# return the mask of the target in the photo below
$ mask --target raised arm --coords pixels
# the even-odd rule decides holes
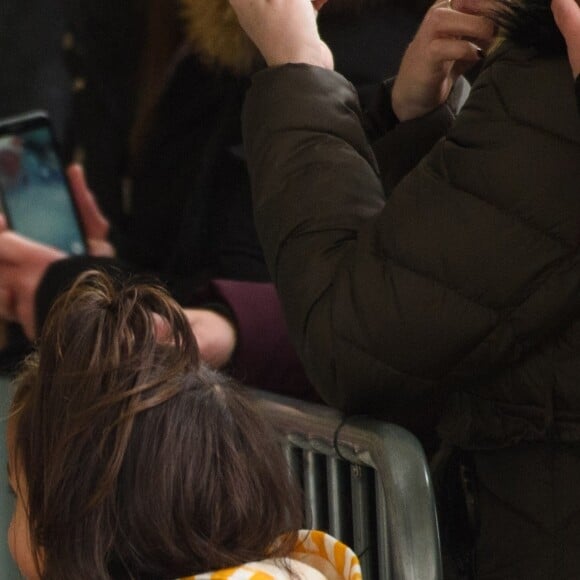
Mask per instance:
[[[387,203],[372,152],[361,125],[361,114],[355,92],[339,75],[317,68],[291,65],[257,74],[248,98],[244,118],[244,133],[254,192],[256,220],[273,278],[281,297],[292,336],[312,381],[328,403],[351,412],[388,411],[396,416],[412,402],[430,397],[438,383],[472,346],[494,326],[494,313],[462,301],[452,290],[422,274],[419,263],[401,261],[400,253],[407,244],[410,255],[421,255],[421,247],[428,244],[433,227],[444,229],[462,220],[450,199],[447,216],[443,210],[434,211],[430,201],[395,191]],[[438,258],[424,256],[425,266],[429,271]],[[433,223],[445,215],[445,226]],[[449,319],[459,321],[449,327]]]
[[[290,329],[311,378],[327,402],[351,412],[388,409],[394,416],[407,409],[411,401],[428,398],[445,377],[496,323],[496,313],[455,295],[453,289],[432,281],[420,271],[437,267],[436,263],[424,264],[401,261],[400,250],[408,244],[410,254],[421,256],[421,246],[430,244],[429,232],[436,221],[443,232],[462,220],[453,201],[435,212],[429,199],[420,200],[421,184],[418,194],[396,192],[387,203],[375,159],[363,129],[362,116],[354,89],[340,76],[319,66],[317,56],[307,63],[273,67],[256,75],[247,100],[244,116],[244,136],[254,192],[256,220],[270,269],[282,299]],[[235,9],[263,11],[251,21],[263,25],[261,43],[266,38],[272,3],[279,9],[288,3],[233,1]],[[287,63],[301,62],[298,53],[287,54]],[[314,18],[299,0],[305,19]],[[437,9],[452,12],[438,4]]]

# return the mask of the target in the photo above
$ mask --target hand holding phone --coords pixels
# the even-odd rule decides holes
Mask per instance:
[[[36,331],[35,309],[37,289],[48,267],[55,262],[66,258],[66,254],[62,251],[46,244],[36,242],[13,231],[0,231],[0,318],[20,324],[28,338],[34,339]]]
[[[109,224],[101,212],[85,181],[82,167],[73,164],[67,171],[72,191],[64,174],[48,119],[44,113],[34,113],[0,122],[0,195],[5,215],[0,214],[0,318],[21,324],[26,335],[31,339],[36,338],[35,315],[36,292],[47,268],[55,261],[65,259],[67,255],[89,252],[94,256],[114,256],[114,250],[107,240]]]
[[[9,227],[23,236],[61,250],[68,254],[75,255],[87,253],[87,243],[81,222],[61,163],[55,138],[47,115],[42,112],[34,112],[0,121],[0,199]]]

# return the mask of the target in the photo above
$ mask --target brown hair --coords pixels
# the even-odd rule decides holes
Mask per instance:
[[[13,453],[27,483],[30,531],[33,544],[42,552],[42,580],[175,578],[270,557],[284,557],[292,549],[302,520],[299,495],[271,426],[259,415],[241,388],[220,374],[200,364],[196,342],[180,307],[159,287],[134,282],[123,284],[95,271],[84,274],[56,303],[42,331],[38,353],[30,358],[18,379],[15,401],[16,441]]]

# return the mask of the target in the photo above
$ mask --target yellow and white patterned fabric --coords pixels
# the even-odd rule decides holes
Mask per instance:
[[[351,549],[325,532],[309,530],[300,530],[299,539],[293,552],[281,561],[273,559],[248,563],[238,567],[192,576],[180,580],[290,580],[294,579],[298,580],[362,580],[361,569],[357,556]]]

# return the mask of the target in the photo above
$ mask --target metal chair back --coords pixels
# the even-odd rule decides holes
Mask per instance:
[[[365,417],[344,418],[340,413],[332,409],[266,392],[253,391],[259,405],[278,430],[289,463],[303,485],[307,525],[315,529],[325,530],[354,548],[360,559],[364,580],[442,580],[442,567],[435,501],[426,459],[421,445],[413,435],[401,427]]]

